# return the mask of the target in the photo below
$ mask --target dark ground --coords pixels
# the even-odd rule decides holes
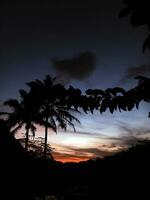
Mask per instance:
[[[20,144],[9,132],[2,122],[0,122],[0,182],[1,199],[32,200],[36,196],[40,197],[44,200],[45,195],[50,196],[48,195],[55,196],[50,199],[78,200],[99,199],[134,199],[138,197],[140,199],[149,199],[150,165],[150,144],[148,140],[131,148],[124,152],[119,153],[113,156],[107,157],[103,159],[90,160],[85,162],[78,163],[70,163],[62,164],[62,163],[50,160],[45,161],[41,159],[38,159],[28,154]]]

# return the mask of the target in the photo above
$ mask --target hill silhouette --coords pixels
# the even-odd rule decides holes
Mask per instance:
[[[98,158],[94,160],[91,160],[78,163],[62,163],[57,161],[40,159],[28,154],[18,141],[11,135],[5,126],[2,120],[0,122],[0,152],[1,166],[0,170],[1,180],[1,190],[4,197],[3,199],[8,199],[10,198],[27,200],[34,199],[35,196],[41,197],[45,195],[54,195],[58,199],[106,199],[111,196],[113,198],[119,198],[120,194],[127,198],[129,197],[134,197],[137,195],[142,195],[142,200],[148,193],[149,180],[150,158],[149,154],[150,150],[150,141],[145,141],[133,146],[127,150],[105,158],[103,159]]]
[[[59,178],[59,182],[61,186],[60,194],[66,198],[64,199],[102,199],[113,198],[122,199],[121,194],[127,199],[130,197],[134,198],[137,196],[141,197],[141,199],[145,199],[148,194],[149,181],[150,157],[149,159],[150,144],[148,140],[131,147],[127,150],[119,153],[113,156],[106,157],[103,159],[98,158],[95,160],[91,160],[83,162],[77,163],[73,163],[59,164],[59,166],[55,172]]]

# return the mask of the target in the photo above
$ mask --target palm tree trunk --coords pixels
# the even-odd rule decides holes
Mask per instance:
[[[29,135],[29,128],[27,126],[26,133],[25,144],[25,148],[27,152],[28,151],[28,147]]]
[[[47,126],[48,120],[48,116],[46,116],[46,120],[45,129],[45,136],[44,149],[44,157],[46,161],[47,148],[47,144],[48,132],[48,124]]]

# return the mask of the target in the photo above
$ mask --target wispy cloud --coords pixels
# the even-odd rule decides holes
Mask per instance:
[[[76,159],[77,162],[80,161],[98,157],[103,158],[103,157],[111,155],[119,151],[121,147],[116,145],[117,144],[112,143],[111,144],[105,145],[100,145],[97,147],[85,148],[73,147],[60,145],[55,147],[53,154],[56,160],[58,160],[64,162],[69,161],[69,162],[73,160],[71,159]],[[61,152],[60,150],[61,148]]]
[[[133,127],[132,125],[132,127],[128,124],[124,122],[118,120],[117,123],[119,129],[121,134],[124,136],[129,136],[136,137],[145,136],[149,134],[150,134],[150,128],[145,126],[139,126]]]
[[[93,138],[97,137],[104,138],[108,137],[103,133],[102,133],[94,128],[94,131],[83,131],[85,130],[81,131],[83,130],[78,130],[75,132],[71,130],[68,131],[68,134],[70,134],[70,133],[74,135],[78,135],[80,137],[82,135],[88,136],[92,136]],[[63,133],[67,133],[65,131],[61,130],[59,130]]]
[[[132,127],[128,124],[124,122],[120,121],[115,121],[117,122],[118,130],[119,128],[118,132],[120,132],[119,137],[109,137],[110,140],[113,140],[121,146],[124,147],[128,147],[132,145],[137,143],[140,140],[144,140],[142,139],[149,138],[150,136],[150,131],[149,127],[141,127],[143,126],[137,127],[138,126],[134,127],[132,125]]]
[[[55,158],[64,162],[67,161],[73,161],[77,162],[78,161],[85,160],[97,157],[104,157],[110,155],[127,148],[135,144],[144,138],[149,137],[150,135],[150,130],[148,127],[144,126],[136,126],[123,122],[121,120],[117,120],[115,121],[117,130],[119,134],[113,135],[106,135],[104,129],[103,132],[87,132],[83,130],[84,131],[77,131],[77,133],[71,132],[67,133],[63,133],[59,135],[60,139],[56,144],[56,140],[50,140],[51,145],[55,149],[53,153]],[[58,138],[58,135],[55,137]]]

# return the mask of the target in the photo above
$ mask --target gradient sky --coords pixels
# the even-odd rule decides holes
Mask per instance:
[[[66,0],[62,1],[56,0],[54,1],[38,1],[34,3],[30,1],[15,3],[7,1],[1,2],[0,31],[0,100],[2,102],[9,98],[18,98],[18,89],[25,88],[25,83],[36,78],[42,79],[48,74],[54,76],[58,76],[53,67],[51,61],[54,58],[69,58],[82,52],[89,51],[96,53],[96,68],[90,75],[83,79],[77,80],[70,77],[68,84],[78,87],[84,91],[89,88],[99,88],[104,89],[110,87],[120,86],[126,88],[134,87],[137,82],[133,79],[128,79],[128,69],[142,65],[149,65],[149,52],[142,54],[142,45],[147,33],[145,27],[133,29],[131,26],[128,18],[119,20],[118,15],[123,7],[123,0],[117,0],[112,1],[108,0],[101,1],[91,0],[87,0],[86,3]],[[97,112],[93,115],[87,115],[83,113],[78,117],[81,121],[81,125],[77,125],[77,133],[73,133],[71,129],[66,133],[59,132],[56,136],[54,132],[49,134],[49,142],[54,149],[54,155],[58,160],[67,161],[77,161],[95,157],[108,155],[121,149],[136,141],[140,137],[149,137],[149,132],[148,105],[142,104],[139,111],[127,112],[121,113],[117,112],[112,115],[108,112],[101,115]],[[37,136],[41,136],[43,129],[38,128]]]

